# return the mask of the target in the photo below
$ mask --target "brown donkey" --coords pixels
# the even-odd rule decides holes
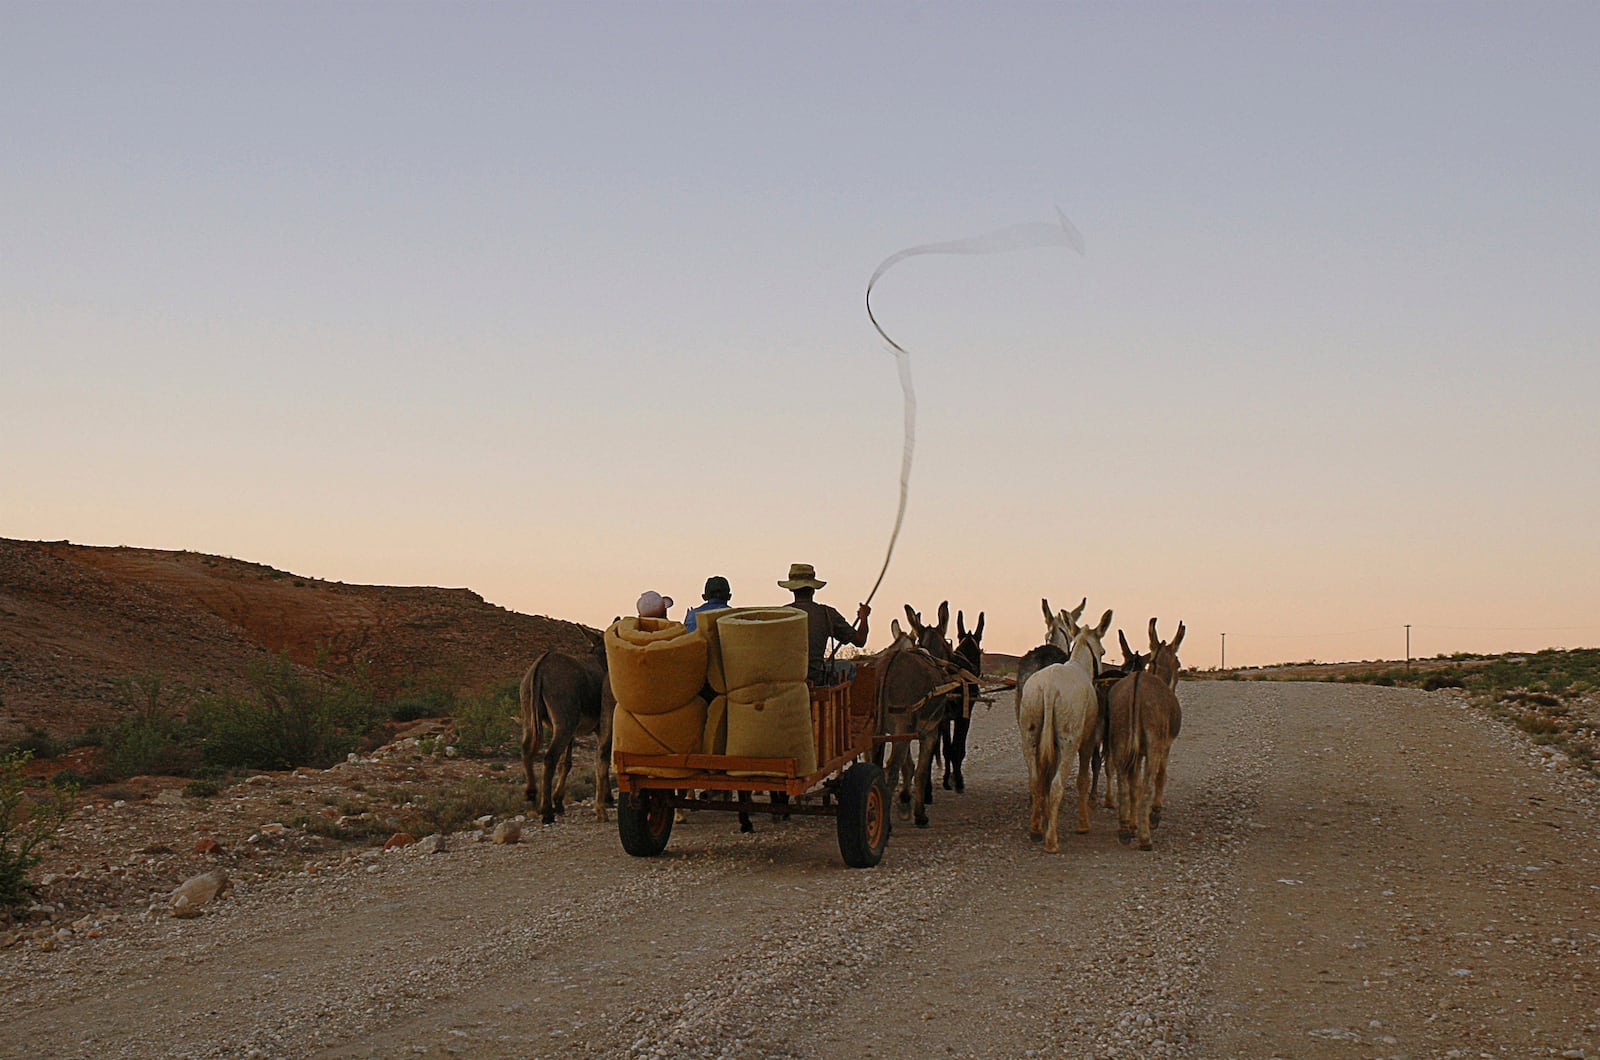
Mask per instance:
[[[598,744],[595,765],[595,807],[598,820],[607,820],[606,806],[610,800],[610,767],[614,702],[608,679],[603,635],[583,630],[591,645],[588,653],[544,652],[532,665],[520,683],[521,750],[526,782],[526,799],[537,804],[542,823],[552,823],[557,813],[564,813],[564,799],[575,737],[595,732]],[[550,741],[539,755],[548,725]]]
[[[1110,731],[1111,755],[1118,777],[1119,838],[1126,842],[1136,837],[1140,850],[1152,849],[1151,829],[1159,824],[1171,744],[1181,730],[1181,708],[1175,691],[1181,666],[1177,653],[1186,629],[1181,621],[1171,644],[1159,641],[1154,617],[1148,624],[1151,654],[1144,668],[1120,679],[1110,690]]]

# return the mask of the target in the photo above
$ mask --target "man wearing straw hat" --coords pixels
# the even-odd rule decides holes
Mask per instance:
[[[777,583],[782,588],[791,590],[795,597],[790,605],[807,613],[808,619],[808,680],[815,684],[834,684],[853,675],[854,667],[851,663],[825,658],[828,640],[863,647],[868,639],[868,618],[871,608],[865,603],[858,607],[856,624],[852,626],[836,609],[814,600],[814,592],[827,584],[817,578],[812,564],[791,564],[788,578]]]

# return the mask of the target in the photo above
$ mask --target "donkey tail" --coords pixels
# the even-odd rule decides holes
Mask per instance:
[[[543,741],[543,720],[546,712],[543,693],[543,664],[548,653],[540,655],[523,679],[519,687],[520,718],[524,732],[524,743],[528,741],[531,732],[531,742],[527,748],[530,754],[537,753]]]
[[[1058,764],[1057,729],[1056,714],[1056,697],[1053,689],[1044,689],[1041,723],[1036,759],[1040,777],[1049,778],[1055,775]]]

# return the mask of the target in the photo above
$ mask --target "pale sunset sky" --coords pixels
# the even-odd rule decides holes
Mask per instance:
[[[864,312],[866,279],[897,250],[1068,216],[1087,252],[1053,248],[905,259],[877,282],[873,311],[912,358],[918,439],[903,533],[874,607],[874,649],[903,605],[987,613],[986,648],[1020,653],[1041,640],[1040,598],[1104,610],[1138,643],[1150,617],[1187,624],[1186,666],[1230,665],[1402,657],[1408,623],[1414,655],[1600,645],[1600,357],[1600,6],[1592,3],[0,3],[0,536],[218,553],[338,582],[465,586],[510,609],[603,625],[649,587],[694,604],[708,574],[727,575],[737,604],[777,603],[790,562],[815,563],[828,601],[851,616],[881,567],[897,505],[903,412],[895,362]]]

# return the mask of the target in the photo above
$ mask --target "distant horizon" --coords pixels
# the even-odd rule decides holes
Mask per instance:
[[[60,545],[101,549],[122,549],[179,554],[207,555],[235,562],[267,567],[294,576],[328,584],[378,588],[433,588],[472,591],[488,604],[524,615],[574,623],[603,630],[609,621],[590,622],[560,614],[511,606],[497,600],[478,586],[462,583],[372,581],[327,577],[248,557],[189,548],[121,543],[103,544],[65,538],[41,539],[9,538],[25,544]],[[1344,659],[1301,657],[1230,663],[1223,672],[1303,665],[1404,664],[1406,657],[1403,653],[1392,656],[1367,656]],[[1494,649],[1447,648],[1410,656],[1412,661],[1432,661],[1458,655],[1494,657],[1552,651],[1596,650],[1600,644],[1568,644],[1548,643],[1537,646]],[[1186,670],[1215,671],[1221,668],[1217,662],[1203,663],[1189,661],[1202,654],[1191,624],[1185,620],[1186,632],[1182,653]],[[1121,657],[1115,638],[1116,629],[1124,629],[1134,650],[1141,650],[1148,639],[1145,624],[1130,630],[1124,624],[1115,622],[1106,644],[1108,658],[1114,661]],[[874,623],[872,635],[864,651],[870,654],[887,646],[890,619],[904,617],[897,609]],[[985,634],[984,652],[1018,658],[1036,645],[1002,647]],[[687,601],[675,599],[671,617],[680,620],[684,609],[698,603],[698,599]],[[1161,639],[1170,641],[1177,627],[1176,621],[1158,626]],[[920,610],[925,621],[934,621],[937,604]],[[764,605],[782,605],[781,591],[773,599],[760,601]],[[1472,630],[1471,632],[1541,632],[1541,630],[1499,630]],[[1427,627],[1412,624],[1413,641]],[[956,628],[955,610],[951,610],[951,632]],[[624,607],[619,614],[632,614],[631,608]],[[977,621],[974,615],[968,622],[969,629]],[[1309,632],[1305,637],[1328,636]],[[1076,606],[1071,601],[1057,606]],[[1433,627],[1441,631],[1453,627]],[[1229,655],[1236,650],[1229,644]],[[1403,624],[1398,633],[1403,638]]]

